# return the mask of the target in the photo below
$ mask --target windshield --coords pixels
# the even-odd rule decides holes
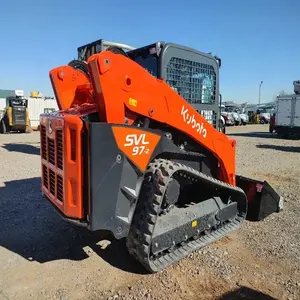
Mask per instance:
[[[145,57],[141,56],[134,57],[133,60],[144,68],[153,76],[157,78],[158,75],[157,60],[156,56],[149,54]]]
[[[10,101],[10,105],[13,106],[26,106],[26,100],[24,99],[11,99]]]
[[[137,63],[142,67],[148,71],[151,75],[157,78],[158,78],[159,74],[158,73],[158,59],[156,49],[156,45],[154,44],[141,48],[140,48],[133,50],[127,52],[127,54],[130,58],[131,59]]]
[[[225,111],[228,112],[234,112],[234,107],[225,107]]]
[[[238,114],[242,113],[240,108],[239,108],[232,106],[227,106],[226,108],[225,106],[225,111],[228,112],[229,112],[240,113]]]
[[[271,108],[259,108],[259,112],[262,113],[273,113],[274,109],[273,107]]]

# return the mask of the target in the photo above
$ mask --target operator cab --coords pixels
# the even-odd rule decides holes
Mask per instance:
[[[22,125],[26,124],[26,111],[28,104],[28,100],[22,96],[11,96],[6,98],[6,109],[10,108],[12,113],[11,115],[12,121],[11,119],[10,123],[12,126],[17,125]]]
[[[143,47],[137,48],[124,44],[106,41],[101,39],[77,48],[78,54],[78,60],[85,61],[92,55],[105,50],[109,47],[117,47],[124,51],[123,55],[126,55],[148,71],[151,75],[157,78],[162,79],[179,94],[204,117],[210,123],[218,130],[220,130],[220,124],[217,120],[221,118],[220,112],[219,89],[219,69],[221,65],[221,59],[209,53],[204,53],[187,47],[172,43],[158,42]]]
[[[16,107],[27,108],[28,104],[28,100],[25,98],[17,96],[13,97],[10,97],[6,98],[6,106],[9,107]]]

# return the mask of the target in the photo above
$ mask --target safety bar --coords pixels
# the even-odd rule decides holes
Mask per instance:
[[[95,54],[103,51],[107,49],[108,47],[113,46],[121,48],[124,50],[134,50],[135,48],[129,45],[123,43],[108,41],[101,39],[95,41],[77,48],[78,54],[78,59],[80,60],[87,61],[89,57]]]
[[[136,48],[126,44],[116,42],[106,41],[102,40],[102,45],[106,47],[113,46],[114,46],[124,49],[128,50],[132,50],[136,49]]]

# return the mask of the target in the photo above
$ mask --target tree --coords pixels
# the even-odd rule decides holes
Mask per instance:
[[[280,96],[284,96],[288,94],[283,90],[282,90],[277,94]]]
[[[288,93],[283,90],[281,90],[278,94],[280,96],[284,96],[291,95],[294,93]]]

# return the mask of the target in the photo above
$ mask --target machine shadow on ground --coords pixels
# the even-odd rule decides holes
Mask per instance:
[[[269,149],[281,151],[288,152],[300,153],[300,147],[298,146],[286,146],[276,145],[264,144],[260,144],[255,146],[258,148],[265,149]]]
[[[40,152],[39,143],[26,143],[28,144],[20,143],[8,143],[10,144],[5,144],[1,147],[8,151],[13,152],[17,152],[34,155],[40,155]],[[35,146],[36,145],[38,146]]]
[[[230,136],[234,137],[236,136],[241,137],[245,137],[262,138],[273,139],[292,140],[299,140],[299,137],[295,136],[280,136],[274,133],[264,132],[240,132],[230,133],[230,132],[226,134],[230,137]]]
[[[242,300],[240,299],[247,300],[277,300],[277,299],[258,291],[256,291],[248,287],[242,286],[237,289],[233,291],[231,291],[221,296],[218,300]]]
[[[226,135],[231,136],[250,137],[256,138],[260,138],[275,139],[279,137],[277,135],[266,132],[236,132],[234,133],[229,133]]]
[[[107,235],[107,233],[92,233],[85,229],[73,225],[61,219],[51,204],[44,200],[42,197],[40,186],[40,177],[5,182],[5,187],[0,187],[0,245],[30,261],[36,261],[42,263],[62,259],[66,259],[76,261],[87,259],[89,255],[84,248],[90,248],[105,261],[117,268],[131,273],[144,274],[144,269],[128,254],[124,240],[116,240]],[[110,245],[103,249],[97,244],[102,238],[111,240]]]

